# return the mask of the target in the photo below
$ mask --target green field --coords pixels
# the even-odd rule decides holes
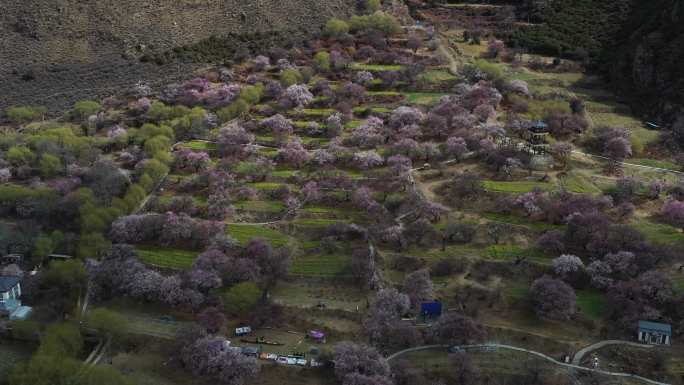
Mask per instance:
[[[349,67],[353,70],[374,72],[395,71],[401,71],[404,67],[400,65],[380,65],[372,64],[354,63]]]
[[[396,91],[370,91],[366,93],[370,96],[378,96],[393,97],[397,97],[402,95],[400,92]]]
[[[419,76],[419,80],[429,83],[439,83],[449,81],[453,81],[458,79],[457,77],[446,70],[427,70]]]
[[[608,313],[609,305],[605,294],[593,289],[576,290],[578,311],[593,319],[603,319]]]
[[[228,234],[244,245],[253,239],[259,238],[263,239],[275,247],[285,246],[289,241],[289,237],[277,230],[265,226],[249,224],[228,224]]]
[[[362,113],[363,112],[370,108],[371,112],[374,113],[378,114],[391,113],[392,109],[382,106],[359,106],[353,108],[353,112],[356,114]],[[359,125],[361,121],[356,121],[359,122],[357,125],[353,125],[347,127],[352,128]]]
[[[488,212],[482,215],[485,219],[496,222],[506,223],[514,225],[527,227],[539,231],[543,231],[547,230],[563,228],[563,225],[555,225],[543,222],[530,220],[531,219],[513,215],[502,214],[498,213]]]
[[[627,162],[631,164],[635,164],[640,165],[657,168],[679,171],[681,168],[673,162],[665,160],[660,160],[644,158],[631,158],[625,162]]]
[[[278,177],[287,178],[294,176],[298,173],[299,173],[299,170],[289,169],[278,169],[273,171],[270,175],[274,177]]]
[[[173,269],[186,269],[192,266],[192,264],[199,253],[199,251],[193,251],[145,245],[135,247],[142,262],[159,267]]]
[[[275,213],[281,212],[286,210],[286,207],[284,203],[280,201],[268,201],[257,200],[253,201],[243,201],[237,202],[233,205],[239,209],[250,211],[262,212]]]
[[[256,183],[251,183],[247,184],[248,186],[253,188],[257,190],[268,191],[272,191],[277,189],[283,186],[293,187],[292,185],[284,184],[285,183],[269,182],[258,182]]]
[[[449,94],[444,93],[438,93],[416,92],[408,92],[404,93],[409,103],[421,105],[429,105],[436,104],[441,97]]]
[[[551,191],[556,189],[556,186],[550,183],[537,182],[531,181],[495,181],[487,180],[483,182],[483,186],[486,190],[495,192],[516,193],[525,193],[533,191],[536,189],[540,189],[546,191]]]
[[[326,117],[332,114],[337,111],[335,109],[325,108],[306,108],[308,109],[302,109],[300,113],[307,116]]]
[[[299,275],[313,277],[350,277],[352,273],[351,270],[351,253],[341,253],[337,254],[308,254],[296,257],[293,261],[289,272],[294,275]]]
[[[182,146],[183,146],[192,150],[197,151],[211,151],[216,150],[217,147],[215,143],[197,140],[191,140],[193,141],[183,142]]]
[[[515,260],[519,258],[524,258],[528,261],[542,265],[548,265],[551,263],[551,259],[545,256],[541,251],[534,249],[529,249],[514,245],[490,245],[485,248],[485,252],[488,257],[497,260]]]
[[[527,283],[513,283],[505,289],[505,294],[510,297],[515,299],[522,300],[529,298],[529,291],[530,285]]]
[[[332,219],[318,218],[298,218],[290,222],[296,226],[305,227],[326,227],[339,222],[347,222],[347,220]]]
[[[562,178],[561,183],[562,187],[567,191],[575,193],[588,194],[599,194],[603,191],[587,176],[579,174],[574,172],[570,172],[567,177]]]
[[[657,223],[646,220],[640,220],[633,226],[645,236],[648,241],[664,245],[676,244],[684,241],[684,233],[679,229],[670,225],[661,223]]]

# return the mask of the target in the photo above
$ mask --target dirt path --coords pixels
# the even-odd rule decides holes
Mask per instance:
[[[583,357],[588,353],[602,348],[606,346],[615,345],[622,345],[643,348],[653,348],[653,345],[649,345],[627,341],[617,340],[604,340],[588,346],[578,351],[574,356],[572,362],[573,365],[580,365]]]
[[[428,200],[437,203],[439,199],[434,191],[437,186],[443,182],[442,180],[438,180],[427,182],[421,182],[420,180],[416,180],[416,184],[422,195]]]
[[[616,163],[622,166],[640,168],[654,171],[665,172],[671,173],[679,175],[684,175],[684,172],[668,169],[649,166],[641,165],[625,162],[618,162]],[[586,157],[602,159],[602,160],[615,161],[612,159],[604,156],[591,154],[579,151],[574,151],[571,153],[578,155]]]
[[[438,46],[438,52],[445,57],[448,62],[449,70],[452,74],[458,76],[459,74],[458,67],[458,62],[453,56],[445,42],[446,36],[440,36],[440,42]]]

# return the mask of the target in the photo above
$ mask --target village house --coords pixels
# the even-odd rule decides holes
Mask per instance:
[[[17,276],[0,276],[0,317],[7,317],[11,320],[20,319],[25,319],[31,314],[31,308],[26,306],[22,306],[20,301],[21,291],[21,278]]]
[[[648,321],[638,321],[638,341],[648,344],[665,345],[671,345],[672,333],[672,329],[671,325],[667,324]]]

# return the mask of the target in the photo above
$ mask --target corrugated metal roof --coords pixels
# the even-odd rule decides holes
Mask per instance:
[[[667,334],[671,336],[672,334],[672,329],[671,325],[667,324],[648,321],[639,321],[638,326],[639,330],[642,331],[656,332],[663,333]]]
[[[14,276],[0,276],[0,293],[5,292],[7,292],[17,285],[21,280],[20,277]]]

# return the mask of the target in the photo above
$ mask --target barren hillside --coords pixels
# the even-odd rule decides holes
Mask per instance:
[[[15,104],[39,103],[56,107],[72,101],[77,90],[88,90],[92,96],[101,96],[112,90],[138,80],[154,81],[162,77],[169,79],[187,72],[188,66],[175,63],[163,65],[141,64],[138,59],[147,53],[153,53],[191,44],[216,36],[271,31],[283,31],[305,33],[314,29],[332,15],[350,13],[353,0],[294,0],[290,1],[268,0],[152,0],[143,2],[128,0],[94,0],[86,2],[71,0],[9,0],[0,3],[0,82],[8,86],[0,97],[0,108]]]

